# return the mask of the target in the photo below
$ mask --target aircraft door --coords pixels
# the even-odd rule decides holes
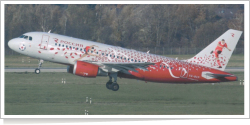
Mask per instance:
[[[180,78],[187,78],[189,73],[189,67],[188,63],[184,62],[182,65],[181,73]]]
[[[42,37],[41,44],[40,48],[46,50],[47,50],[49,40],[49,36],[47,35],[43,35]]]

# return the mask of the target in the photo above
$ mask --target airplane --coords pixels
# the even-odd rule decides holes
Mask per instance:
[[[184,60],[180,60],[159,55],[151,54],[149,52],[142,52],[138,51],[105,44],[61,35],[49,32],[31,32],[25,33],[19,37],[11,39],[8,43],[8,46],[13,50],[17,52],[39,60],[38,68],[34,69],[36,74],[40,74],[40,69],[44,60],[67,65],[67,72],[83,77],[94,78],[98,76],[109,76],[109,80],[106,84],[106,87],[110,90],[116,91],[120,89],[117,83],[117,77],[143,80],[146,82],[148,81],[164,83],[215,83],[222,82],[237,81],[237,76],[224,71],[240,37],[243,31],[233,30],[235,29],[229,29],[200,52],[192,58]]]

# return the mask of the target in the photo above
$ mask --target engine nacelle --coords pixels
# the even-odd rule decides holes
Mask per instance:
[[[98,65],[92,64],[86,62],[80,61],[75,61],[77,62],[73,65],[75,66],[68,66],[67,71],[69,73],[71,73],[79,76],[86,77],[91,77],[102,76],[106,76],[109,74],[105,72],[101,69],[100,69]]]

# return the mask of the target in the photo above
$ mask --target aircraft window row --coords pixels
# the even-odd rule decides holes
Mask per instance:
[[[67,45],[65,46],[66,48],[70,48],[70,49],[73,48],[73,49],[78,50],[79,48],[78,47],[72,47]],[[117,56],[118,59],[120,58],[126,60],[127,59],[129,62],[130,58],[128,58],[128,59],[125,57],[123,58],[123,57]],[[55,43],[55,46],[57,46],[58,45],[60,48],[61,44],[57,44],[57,43]],[[131,61],[137,62],[137,60],[131,59]],[[84,49],[80,48],[80,51],[82,51]],[[62,44],[62,47],[64,47],[64,45]],[[110,57],[112,57],[112,55],[110,54]],[[102,53],[103,56],[105,53]],[[107,57],[109,54],[106,54]],[[113,55],[114,58],[115,58],[115,55]],[[93,53],[93,51],[91,51],[91,53]],[[86,51],[85,48],[84,51]],[[87,51],[90,52],[90,50]],[[98,52],[95,53],[98,54]],[[138,62],[141,62],[140,60]],[[143,62],[143,61],[142,62]]]
[[[119,58],[122,59],[130,61],[130,58],[123,57],[125,58],[118,56],[117,55],[118,60]],[[70,47],[69,48],[71,49],[72,48],[76,50],[78,50],[79,48],[77,47],[73,47],[66,45],[66,48]],[[137,62],[137,60],[131,59],[131,61]],[[107,57],[108,55],[111,57],[112,57],[111,53],[110,55],[109,54],[106,54]],[[58,44],[59,48],[61,45],[62,44]],[[84,50],[81,48],[80,47],[80,51]],[[55,46],[57,46],[57,43],[55,43]],[[102,55],[105,55],[105,53],[102,53]],[[115,55],[113,55],[113,56],[115,59]],[[91,51],[92,54],[94,52],[92,51]],[[139,59],[138,62],[141,62]],[[88,52],[91,52],[90,51],[89,49]],[[64,45],[61,46],[64,47]],[[86,51],[85,48],[84,51]],[[95,53],[98,54],[98,52]],[[142,62],[144,62],[143,60]]]
[[[169,69],[169,67],[172,71],[173,67],[170,67],[163,65],[164,66],[160,65],[160,67],[161,67]]]
[[[79,49],[78,47],[74,47],[62,44],[55,43],[55,46],[61,47],[65,47],[71,49],[83,51],[82,50],[86,51],[84,50],[86,49],[81,48]],[[93,51],[90,52],[93,53]],[[89,51],[88,50],[88,52],[89,52]],[[98,55],[98,52],[97,53]]]
[[[117,56],[118,60],[119,58],[122,59],[130,61],[139,62],[143,62],[145,61],[136,60],[124,57]],[[113,56],[110,54],[106,54],[106,56],[108,56],[112,57]],[[105,53],[102,53],[102,55],[105,55]],[[115,57],[115,55],[113,55],[114,59]],[[98,52],[97,53],[98,55]]]
[[[22,35],[18,37],[20,38],[24,38],[24,39],[32,41],[32,37],[30,36]]]

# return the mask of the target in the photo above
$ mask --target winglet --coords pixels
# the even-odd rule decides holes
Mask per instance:
[[[149,54],[150,50],[146,52],[148,53],[146,54]]]

